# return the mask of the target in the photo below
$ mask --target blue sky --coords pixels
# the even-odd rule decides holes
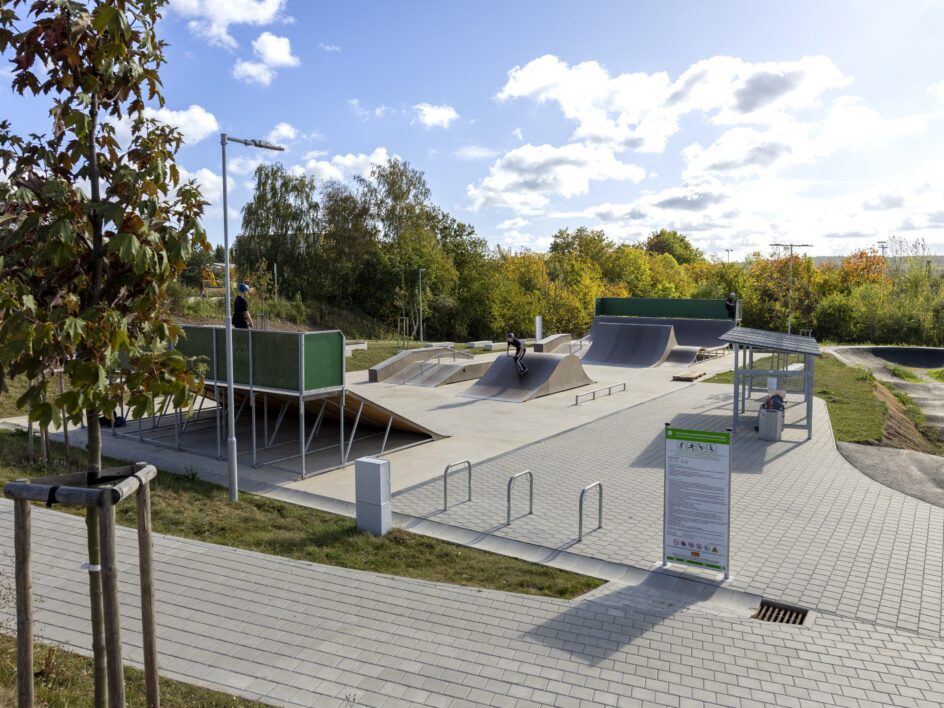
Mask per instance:
[[[371,161],[397,154],[425,172],[436,202],[498,246],[543,249],[557,228],[584,225],[603,228],[614,239],[633,241],[660,227],[679,228],[709,253],[742,255],[776,241],[810,242],[816,255],[841,254],[895,235],[924,238],[935,252],[944,254],[944,41],[944,2],[684,2],[363,2],[321,3],[293,0],[172,0],[161,29],[170,46],[164,76],[166,108],[160,116],[179,125],[190,138],[178,159],[214,202],[205,220],[212,241],[221,242],[219,131],[242,137],[272,137],[289,149],[277,157],[237,145],[231,148],[231,229],[238,231],[238,210],[250,194],[252,161],[278,159],[289,168],[321,178],[348,178],[369,169]],[[16,98],[0,89],[0,109],[22,133],[47,124],[41,102]]]

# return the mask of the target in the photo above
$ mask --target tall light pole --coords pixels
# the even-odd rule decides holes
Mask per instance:
[[[237,448],[235,433],[233,346],[232,334],[230,264],[230,249],[228,233],[228,212],[227,193],[226,148],[228,141],[254,147],[282,152],[283,147],[261,140],[235,138],[221,132],[223,207],[224,249],[225,312],[226,317],[225,328],[225,340],[227,375],[227,456],[229,479],[229,500],[235,503],[238,499]]]
[[[790,243],[771,243],[770,247],[780,247],[789,249],[790,266],[789,275],[788,306],[788,334],[792,333],[792,300],[793,278],[793,255],[794,248],[812,247],[812,244]]]
[[[422,282],[423,274],[428,269],[424,268],[419,268],[419,322],[420,338],[421,344],[425,342],[424,334],[423,315],[423,289]]]
[[[883,260],[886,257],[887,241],[878,241],[877,243],[882,254]]]
[[[730,263],[730,253],[731,253],[733,249],[727,248],[725,249],[724,249],[727,255],[727,262]]]

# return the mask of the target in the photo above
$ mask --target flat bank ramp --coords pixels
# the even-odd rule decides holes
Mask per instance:
[[[593,383],[584,370],[578,357],[570,354],[549,354],[529,352],[525,357],[524,362],[529,370],[524,376],[518,377],[513,360],[510,356],[498,357],[477,383],[459,395],[466,398],[485,399],[512,402],[523,402],[536,398],[564,391]]]
[[[444,363],[438,363],[429,361],[413,363],[399,374],[388,381],[416,386],[427,387],[434,387],[467,381],[479,378],[488,370],[492,362]]]
[[[589,363],[605,364],[640,368],[658,366],[668,359],[677,345],[672,325],[635,324],[594,322],[592,329],[592,344],[582,360]]]
[[[731,320],[721,320],[681,318],[623,317],[619,316],[599,316],[594,318],[593,327],[600,323],[617,323],[643,325],[654,325],[669,326],[673,328],[677,345],[683,347],[695,347],[709,349],[727,346],[727,342],[720,341],[719,337],[728,332],[735,326],[735,322]]]
[[[448,358],[453,361],[460,360],[469,360],[473,358],[468,353],[441,346],[431,346],[417,349],[410,349],[399,352],[386,360],[369,369],[368,374],[368,381],[374,383],[384,381],[400,373],[414,363],[435,359],[439,361],[443,358]]]

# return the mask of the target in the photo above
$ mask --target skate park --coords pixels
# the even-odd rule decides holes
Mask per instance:
[[[783,438],[774,442],[759,439],[752,422],[766,391],[767,370],[757,383],[744,371],[757,355],[780,357],[775,373],[787,378],[798,375],[796,341],[778,334],[784,350],[746,346],[754,331],[723,323],[726,331],[714,339],[737,346],[708,353],[691,364],[667,361],[649,367],[587,361],[594,337],[567,341],[567,353],[546,354],[554,363],[576,358],[587,381],[572,377],[567,389],[509,402],[500,390],[478,399],[464,395],[492,370],[514,373],[501,341],[492,351],[467,358],[439,352],[424,359],[428,367],[481,365],[482,377],[434,386],[411,385],[396,373],[381,380],[369,371],[343,372],[343,386],[330,377],[314,380],[317,387],[292,386],[300,371],[281,359],[281,381],[258,380],[247,340],[236,405],[245,406],[239,419],[241,488],[307,506],[353,515],[356,497],[352,464],[357,454],[378,455],[388,426],[404,437],[381,452],[391,467],[392,506],[397,526],[454,542],[604,577],[626,584],[626,594],[609,600],[682,616],[691,608],[724,621],[744,622],[763,601],[774,601],[806,611],[810,631],[834,621],[873,624],[887,631],[938,637],[944,626],[935,556],[908,554],[914,544],[943,543],[944,510],[898,492],[865,476],[838,453],[823,400],[805,397],[800,386],[788,385]],[[722,582],[706,571],[661,569],[664,425],[720,432],[733,425],[734,400],[742,417],[732,437],[731,578]],[[103,436],[104,449],[112,454],[147,457],[166,469],[195,470],[200,476],[225,485],[226,461],[214,458],[215,430],[205,430],[203,450],[177,449],[169,436],[157,448],[137,435],[137,421],[130,420],[123,434]],[[304,459],[299,451],[296,463],[251,464],[253,398],[258,440],[271,435],[284,407],[279,435],[302,429],[314,436]],[[208,375],[201,418],[208,429],[217,415],[209,402],[226,400],[218,382]],[[308,375],[308,333],[287,335],[294,353]],[[341,361],[342,335],[321,333],[334,368]],[[702,383],[700,379],[740,367],[740,385]],[[676,325],[616,321],[598,323],[638,332],[651,327],[672,327],[677,347]],[[884,564],[865,577],[856,568],[877,561]],[[896,580],[901,572],[924,580],[905,586]],[[298,449],[299,433],[284,438],[287,447]],[[306,459],[309,474],[301,479],[298,460]],[[802,347],[815,352],[815,341],[803,336]],[[584,497],[583,491],[595,485],[603,493]],[[318,470],[317,455],[328,455],[324,470]],[[916,518],[915,524],[891,523],[899,517]],[[900,573],[889,561],[904,558]],[[676,380],[679,373],[698,376],[693,380]],[[669,337],[658,340],[664,354]],[[539,356],[529,349],[525,361]],[[322,351],[314,338],[311,351]]]

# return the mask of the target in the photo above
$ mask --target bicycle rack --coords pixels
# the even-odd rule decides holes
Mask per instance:
[[[452,463],[446,466],[443,473],[443,490],[444,498],[443,511],[445,512],[448,507],[448,475],[453,469],[462,465],[466,466],[468,473],[468,497],[467,501],[472,501],[472,463],[468,460],[464,460],[458,462]]]
[[[529,479],[529,510],[528,515],[533,514],[533,500],[534,480],[533,475],[530,470],[525,470],[514,475],[509,478],[507,486],[507,504],[506,525],[510,525],[511,521],[511,507],[512,491],[515,480],[520,477],[527,475]]]
[[[598,516],[598,529],[603,527],[603,487],[602,482],[598,481],[587,486],[580,492],[579,501],[578,542],[582,541],[583,533],[583,514],[585,497],[588,491],[595,487],[599,489]]]

